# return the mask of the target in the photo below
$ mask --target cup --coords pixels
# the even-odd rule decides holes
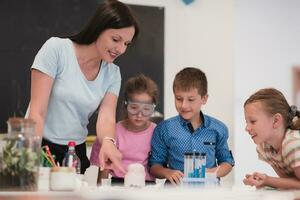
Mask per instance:
[[[83,184],[84,180],[83,182],[84,178],[84,175],[82,174],[76,174],[76,190],[80,190],[78,189],[82,188]]]
[[[166,178],[161,179],[157,178],[156,177],[155,182],[157,187],[159,187],[163,188],[165,184],[166,180]]]
[[[49,189],[50,173],[50,169],[52,168],[48,167],[39,167],[38,185],[38,190],[44,191],[48,191]]]
[[[218,186],[219,184],[219,180],[217,176],[216,171],[214,172],[206,172],[205,185],[206,186],[210,186],[208,187],[214,186]]]
[[[50,171],[50,189],[54,191],[72,191],[76,189],[76,175],[75,168],[73,167],[52,167]]]
[[[106,187],[112,186],[111,185],[111,178],[106,178],[108,179],[101,179],[101,186]]]

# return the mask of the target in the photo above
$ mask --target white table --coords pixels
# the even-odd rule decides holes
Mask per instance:
[[[22,200],[26,199],[35,200],[45,199],[50,200],[107,200],[111,199],[118,200],[195,200],[221,200],[219,199],[237,200],[292,200],[300,197],[300,191],[288,191],[266,190],[265,189],[259,190],[254,189],[254,188],[238,186],[239,187],[223,187],[201,188],[187,188],[179,187],[157,188],[152,187],[140,188],[109,187],[86,187],[76,191],[70,192],[54,192],[50,191],[26,192],[0,192],[0,200]]]

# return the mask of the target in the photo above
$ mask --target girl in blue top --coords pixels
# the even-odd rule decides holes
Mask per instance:
[[[120,162],[122,156],[115,147],[113,142],[115,130],[115,113],[121,81],[119,69],[113,62],[116,58],[124,53],[129,45],[137,36],[139,31],[137,23],[128,6],[116,0],[107,0],[100,4],[95,14],[84,28],[79,33],[66,38],[51,38],[45,43],[36,56],[32,66],[31,83],[31,96],[29,112],[29,118],[33,119],[36,123],[36,134],[43,136],[42,145],[47,144],[50,148],[51,152],[56,155],[56,160],[61,163],[65,153],[68,149],[67,145],[68,141],[73,140],[77,142],[76,152],[80,159],[82,167],[81,172],[82,174],[89,165],[89,161],[86,155],[85,139],[88,133],[87,126],[89,117],[99,108],[97,122],[96,126],[97,136],[102,145],[100,153],[101,166],[108,168],[111,166],[105,165],[105,161],[110,161],[122,170]]]

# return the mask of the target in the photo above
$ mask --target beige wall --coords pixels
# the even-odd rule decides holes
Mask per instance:
[[[205,72],[208,78],[209,96],[208,104],[203,108],[206,113],[220,119],[228,126],[230,133],[229,143],[232,148],[233,134],[233,49],[234,41],[233,43],[234,4],[234,0],[197,0],[193,3],[189,5],[185,5],[181,0],[123,0],[123,2],[139,5],[161,6],[165,8],[165,92],[164,96],[165,114],[166,118],[176,115],[176,111],[173,103],[172,82],[175,75],[178,71],[184,67],[199,67]],[[229,178],[232,179],[233,172]]]
[[[258,160],[255,145],[244,129],[245,125],[243,106],[244,101],[253,93],[261,88],[268,87],[274,87],[282,91],[290,104],[293,104],[292,66],[300,64],[300,41],[299,37],[300,29],[300,11],[299,13],[300,4],[300,0],[291,0],[287,1],[277,0],[235,0],[235,16],[236,20],[235,41],[235,50],[234,54],[235,58],[235,77],[234,118],[235,141],[234,142],[236,159],[235,176],[235,183],[240,184],[245,174],[257,171],[271,175],[275,175],[273,169],[266,163]]]
[[[209,85],[209,100],[203,111],[207,113],[213,115],[225,122],[230,129],[230,146],[234,148],[236,164],[234,168],[235,184],[242,184],[242,180],[245,174],[255,171],[259,171],[270,174],[275,174],[270,166],[258,160],[253,142],[244,130],[245,124],[243,109],[243,103],[250,94],[263,87],[276,87],[284,93],[289,103],[293,104],[292,83],[292,66],[300,65],[300,42],[299,38],[300,28],[300,0],[294,0],[285,1],[279,0],[198,0],[187,6],[180,0],[123,0],[124,2],[143,5],[163,6],[165,10],[165,103],[165,114],[167,118],[176,114],[173,104],[172,84],[173,78],[177,71],[186,66],[198,66],[207,73]]]

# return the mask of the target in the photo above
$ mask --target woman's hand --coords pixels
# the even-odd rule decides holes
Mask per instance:
[[[169,180],[173,185],[179,185],[181,182],[182,177],[183,179],[184,174],[180,171],[178,170],[166,169],[165,176],[165,178]]]
[[[103,140],[102,143],[99,155],[100,165],[101,170],[108,169],[117,169],[122,172],[125,173],[126,173],[126,171],[123,167],[121,163],[122,158],[122,154],[121,153],[116,147],[113,143],[112,141],[107,140]]]
[[[116,126],[115,121],[116,115],[115,115],[118,97],[114,94],[109,92],[105,94],[105,95],[100,105],[96,127],[97,135],[101,144],[99,155],[100,165],[101,170],[108,169],[117,169],[122,172],[126,174],[126,170],[121,166],[122,155],[115,145],[111,140],[104,139],[105,137],[114,138],[116,133],[115,126]]]

